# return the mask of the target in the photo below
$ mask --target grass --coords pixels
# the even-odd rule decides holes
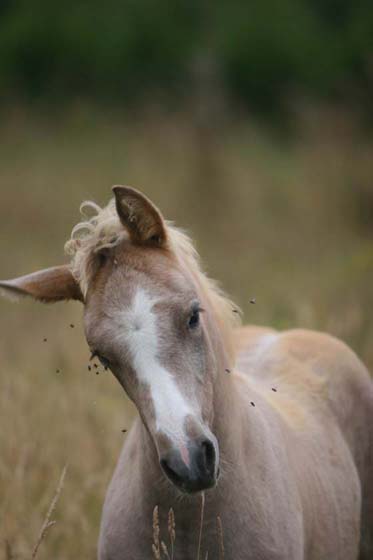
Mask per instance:
[[[153,513],[153,539],[152,548],[154,560],[176,560],[174,556],[174,547],[176,539],[176,525],[173,508],[170,508],[168,514],[168,521],[167,526],[168,532],[169,548],[163,539],[161,541],[161,536],[159,516],[158,506],[155,506]],[[200,495],[201,503],[200,509],[199,530],[196,557],[195,555],[196,560],[208,560],[209,551],[202,551],[202,540],[204,525],[205,495],[203,491]],[[216,521],[216,537],[219,544],[219,560],[224,560],[225,555],[223,529],[221,519],[218,515]]]
[[[31,556],[32,560],[36,558],[40,546],[43,540],[45,539],[49,529],[55,525],[57,521],[51,520],[51,517],[54,512],[59,498],[62,490],[67,470],[67,466],[65,466],[62,472],[58,485],[56,492],[49,507],[47,514],[42,526],[37,540],[32,552]]]
[[[109,197],[111,184],[124,183],[142,188],[162,209],[165,215],[191,231],[210,274],[218,279],[244,309],[246,321],[278,327],[302,326],[330,331],[346,340],[373,370],[373,320],[370,311],[373,305],[373,229],[371,220],[373,201],[371,155],[373,142],[352,116],[321,108],[303,110],[290,137],[267,130],[245,117],[238,119],[228,115],[206,122],[194,113],[166,114],[154,109],[136,115],[114,114],[81,104],[62,114],[35,114],[22,107],[13,107],[0,119],[0,174],[1,194],[0,277],[6,278],[63,262],[63,245],[78,217],[78,205],[87,197],[103,204]],[[64,464],[70,467],[54,517],[57,522],[38,548],[37,559],[95,558],[101,508],[106,488],[134,411],[119,386],[108,372],[88,370],[88,351],[84,339],[79,303],[45,306],[28,301],[15,305],[0,300],[0,425],[0,558],[30,558]]]

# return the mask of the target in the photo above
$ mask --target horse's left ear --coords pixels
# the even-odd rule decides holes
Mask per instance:
[[[142,193],[131,187],[117,185],[113,187],[115,197],[117,213],[122,223],[128,231],[133,242],[139,244],[148,244],[158,246],[164,246],[167,240],[167,235],[164,220],[160,212],[154,204]]]
[[[84,301],[82,293],[78,284],[74,278],[68,265],[63,265],[42,270],[34,273],[10,280],[4,281],[0,281],[0,293],[12,299],[17,299],[24,296],[30,296],[39,301],[49,303],[65,300],[77,300]]]

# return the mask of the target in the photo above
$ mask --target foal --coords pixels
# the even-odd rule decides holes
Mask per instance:
[[[97,215],[75,227],[66,248],[71,255],[71,263],[0,283],[2,290],[10,295],[28,295],[45,302],[73,299],[83,302],[86,337],[91,350],[113,373],[140,412],[127,439],[105,499],[99,546],[99,560],[148,560],[163,555],[157,544],[152,552],[152,511],[158,506],[161,536],[171,550],[167,535],[167,513],[172,507],[176,521],[175,560],[213,559],[238,560],[352,560],[373,558],[373,484],[372,461],[373,389],[369,374],[354,353],[339,341],[327,335],[298,330],[280,333],[267,329],[237,326],[238,311],[203,273],[189,238],[164,220],[156,207],[141,193],[129,187],[116,186],[113,199],[104,210],[90,203]]]

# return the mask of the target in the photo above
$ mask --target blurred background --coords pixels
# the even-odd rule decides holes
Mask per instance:
[[[0,4],[0,277],[7,278],[64,262],[63,246],[79,217],[79,203],[86,198],[105,205],[112,184],[129,184],[143,190],[162,210],[165,216],[191,232],[208,271],[242,307],[245,321],[283,329],[298,326],[325,330],[344,339],[373,370],[373,129],[373,10],[369,0],[282,0],[157,2],[150,0],[56,2],[52,0],[2,0]],[[110,374],[87,369],[89,357],[82,330],[81,309],[78,303],[45,306],[28,301],[16,305],[0,300],[0,559],[29,558],[64,465],[69,465],[65,486],[54,517],[57,521],[36,555],[41,559],[94,558],[103,496],[134,411]]]

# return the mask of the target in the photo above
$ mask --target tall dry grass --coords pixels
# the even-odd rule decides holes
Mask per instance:
[[[170,508],[167,518],[167,528],[168,534],[165,538],[161,533],[158,505],[154,507],[153,514],[153,537],[152,550],[154,560],[176,560],[174,553],[174,548],[177,534],[177,530],[173,508]],[[196,544],[196,551],[195,560],[208,560],[209,554],[209,550],[202,550],[202,541],[204,529],[205,495],[204,491],[200,495],[200,508],[199,525],[198,540]],[[219,549],[219,560],[224,560],[225,556],[224,539],[222,522],[220,516],[216,516],[216,538]]]
[[[60,495],[62,491],[65,478],[67,470],[67,466],[65,465],[62,472],[57,488],[50,505],[46,515],[45,519],[41,528],[36,542],[31,555],[31,560],[35,560],[37,556],[40,547],[43,541],[46,537],[49,531],[56,523],[56,521],[51,519],[52,516],[56,508]]]
[[[77,209],[82,199],[91,198],[100,203],[107,201],[112,183],[127,183],[144,189],[171,219],[192,231],[209,272],[220,280],[246,312],[245,321],[282,327],[303,326],[327,330],[346,339],[373,369],[373,320],[370,311],[373,305],[373,230],[371,221],[373,201],[372,141],[351,116],[321,109],[304,110],[290,136],[268,130],[246,118],[231,118],[225,114],[206,122],[194,113],[171,115],[152,109],[136,115],[103,113],[98,109],[82,105],[60,115],[35,115],[18,106],[1,115],[0,190],[0,277],[5,278],[63,261],[62,247],[78,217]],[[0,557],[30,558],[63,465],[69,462],[69,472],[54,516],[57,522],[39,547],[37,559],[94,558],[103,496],[133,412],[120,388],[108,372],[88,371],[88,352],[84,340],[79,303],[44,306],[28,301],[15,305],[0,300]],[[255,296],[256,305],[248,303]]]

